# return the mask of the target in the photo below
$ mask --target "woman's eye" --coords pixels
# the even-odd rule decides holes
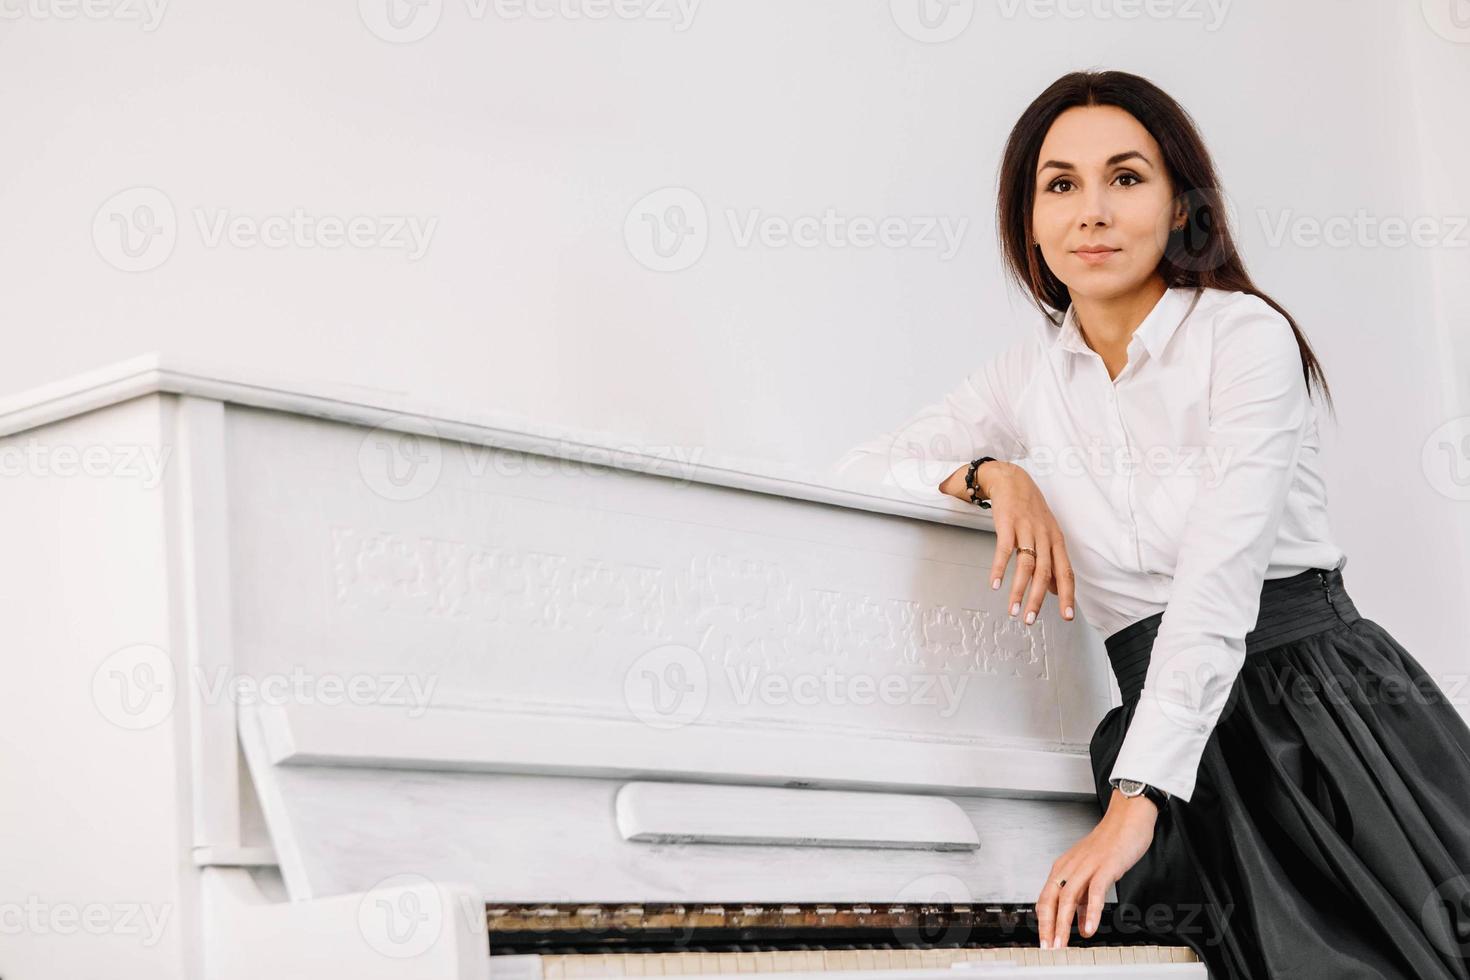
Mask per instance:
[[[1073,183],[1070,179],[1064,178],[1057,178],[1048,185],[1047,189],[1054,193],[1064,193],[1066,189],[1061,189],[1059,185],[1066,185],[1067,189],[1071,187]],[[1127,180],[1131,182],[1122,186],[1133,186],[1137,183],[1142,183],[1141,178],[1130,172],[1125,172],[1118,175],[1114,180]]]

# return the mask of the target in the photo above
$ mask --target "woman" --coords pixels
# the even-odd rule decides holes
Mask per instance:
[[[1050,590],[1070,621],[1078,608],[1102,634],[1125,701],[1101,719],[1090,748],[1103,819],[1056,862],[1036,904],[1042,947],[1066,947],[1074,915],[1082,937],[1095,934],[1108,886],[1117,884],[1117,918],[1194,947],[1215,980],[1231,978],[1470,978],[1470,729],[1416,660],[1379,625],[1359,615],[1342,582],[1345,560],[1327,520],[1311,381],[1332,401],[1319,364],[1292,318],[1256,288],[1243,268],[1218,200],[1216,171],[1184,109],[1149,81],[1119,71],[1063,76],[1028,107],[1010,135],[1000,173],[999,226],[1007,266],[1043,312],[1035,334],[1013,344],[899,431],[937,451],[893,464],[890,481],[934,492],[913,467],[942,457],[940,491],[991,508],[998,536],[991,586],[998,589],[1012,554],[1018,555],[1007,608],[1030,624]]]

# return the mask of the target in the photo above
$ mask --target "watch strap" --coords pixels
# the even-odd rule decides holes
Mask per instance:
[[[976,476],[978,468],[985,462],[994,461],[993,457],[984,456],[971,461],[966,472],[966,486],[969,492],[970,501],[983,509],[991,509],[991,502],[989,498],[981,496]]]

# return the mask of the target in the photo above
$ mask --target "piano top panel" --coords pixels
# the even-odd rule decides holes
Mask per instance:
[[[468,444],[532,452],[544,456],[676,477],[680,479],[960,527],[994,531],[993,518],[984,511],[942,496],[929,503],[885,487],[846,488],[837,484],[832,467],[812,468],[741,457],[700,446],[673,446],[659,452],[614,433],[546,423],[480,406],[445,405],[425,396],[394,390],[267,372],[154,352],[84,372],[0,398],[0,436],[26,431],[155,392],[184,395],[403,432],[417,432]]]

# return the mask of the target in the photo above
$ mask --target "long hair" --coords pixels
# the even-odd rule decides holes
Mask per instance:
[[[1121,71],[1077,71],[1058,78],[1028,106],[1011,131],[1005,147],[999,175],[997,223],[1003,258],[1008,272],[1031,297],[1042,313],[1058,325],[1071,301],[1067,287],[1049,269],[1039,251],[1028,245],[1040,148],[1054,120],[1066,109],[1082,106],[1114,106],[1129,112],[1157,141],[1178,201],[1187,211],[1185,226],[1170,233],[1158,270],[1166,286],[1202,286],[1257,295],[1289,322],[1300,352],[1304,382],[1310,391],[1314,380],[1335,417],[1331,394],[1321,367],[1297,323],[1284,308],[1254,285],[1237,252],[1215,167],[1191,117],[1173,98],[1145,78]],[[1054,315],[1046,306],[1064,313]]]

